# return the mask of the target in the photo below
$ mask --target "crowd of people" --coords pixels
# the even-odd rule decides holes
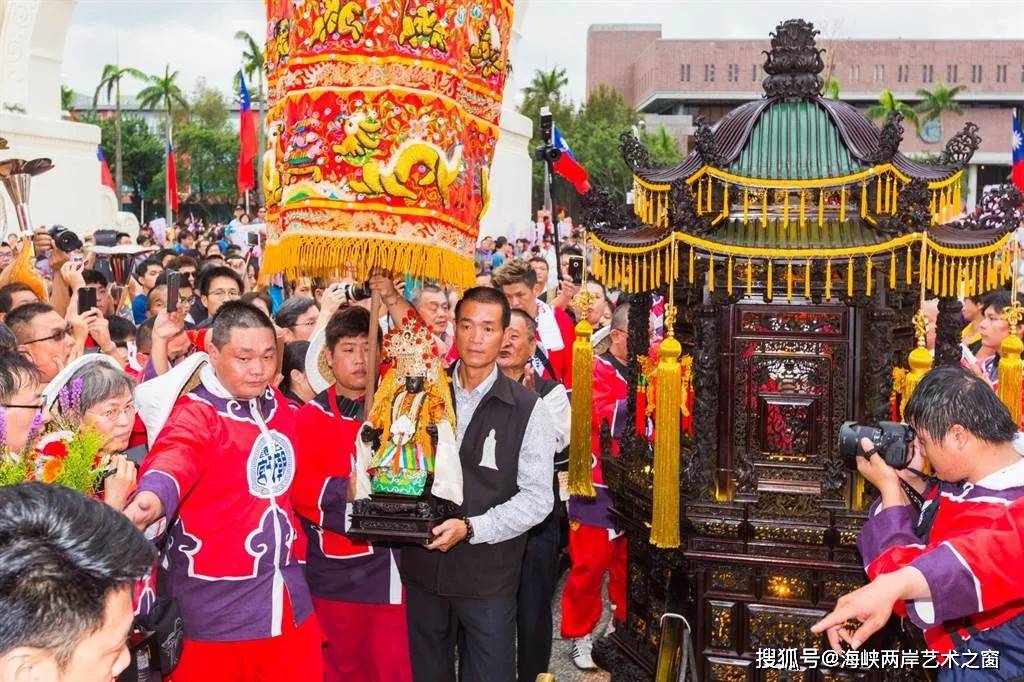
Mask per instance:
[[[605,608],[601,589],[608,574],[613,628],[625,620],[625,540],[612,521],[597,455],[593,459],[596,500],[570,499],[566,490],[574,325],[585,317],[599,333],[593,406],[594,424],[624,425],[627,304],[595,281],[573,276],[572,258],[586,261],[580,232],[566,233],[557,263],[549,221],[538,223],[536,240],[483,239],[476,254],[478,286],[463,292],[379,273],[364,283],[342,278],[258,279],[263,226],[239,211],[228,226],[181,225],[161,234],[116,235],[117,253],[132,255],[120,283],[93,234],[69,252],[57,245],[58,230],[39,230],[30,241],[11,238],[0,246],[0,411],[4,456],[15,459],[40,446],[51,421],[100,433],[108,472],[92,494],[146,533],[153,544],[124,543],[125,562],[104,574],[107,587],[128,587],[138,628],[160,600],[172,599],[183,621],[184,644],[170,680],[193,680],[455,680],[456,667],[464,680],[533,680],[550,666],[554,610],[561,608],[561,636],[573,639],[572,661],[583,670],[595,668],[590,649]],[[380,380],[369,367],[371,325],[392,329],[411,314],[424,321],[449,372],[465,486],[462,516],[443,522],[427,546],[371,544],[348,535],[355,474],[352,466],[367,386]],[[138,661],[121,646],[102,661],[104,680]],[[369,296],[376,291],[382,303],[380,320],[371,320]],[[568,572],[561,604],[554,603],[559,578]],[[31,278],[17,269],[33,249]],[[56,400],[73,389],[74,401]],[[593,294],[582,305],[579,290]]]

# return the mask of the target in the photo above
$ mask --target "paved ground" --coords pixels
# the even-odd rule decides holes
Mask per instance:
[[[571,659],[572,644],[570,640],[564,640],[560,638],[561,594],[564,583],[564,579],[559,585],[553,608],[555,622],[554,627],[555,637],[553,646],[550,672],[555,675],[556,682],[606,682],[610,679],[610,675],[604,671],[586,672],[579,670],[573,663]],[[596,631],[602,635],[610,617],[610,610],[606,608],[600,625]]]

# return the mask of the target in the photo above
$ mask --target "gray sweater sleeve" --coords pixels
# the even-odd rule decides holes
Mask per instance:
[[[517,537],[544,520],[553,508],[554,500],[552,483],[554,474],[552,454],[555,448],[555,428],[548,410],[542,400],[537,400],[524,434],[518,464],[517,483],[519,491],[505,502],[489,509],[481,515],[469,518],[474,530],[472,544],[501,542]]]

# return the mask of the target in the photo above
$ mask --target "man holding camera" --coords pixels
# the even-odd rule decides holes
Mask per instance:
[[[1024,559],[1021,538],[1024,526],[1024,461],[1012,445],[1017,429],[1008,412],[984,380],[961,367],[942,367],[928,372],[908,403],[905,418],[916,435],[909,462],[888,462],[884,445],[878,452],[870,439],[860,440],[864,454],[856,459],[860,474],[878,488],[880,495],[857,542],[872,583],[839,599],[834,610],[811,629],[816,633],[827,632],[832,647],[840,651],[843,642],[856,649],[887,622],[894,609],[923,629],[928,647],[955,659],[940,671],[940,679],[1015,679],[1024,674],[1024,587],[1017,568]],[[999,670],[982,670],[968,663],[988,651],[999,651]],[[937,479],[929,483],[916,474],[927,460]],[[862,624],[851,634],[843,625],[852,618]],[[923,498],[919,508],[910,501],[919,494]]]

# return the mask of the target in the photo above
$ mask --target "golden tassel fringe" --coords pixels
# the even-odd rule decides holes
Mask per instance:
[[[998,370],[998,390],[999,398],[1007,408],[1014,423],[1019,425],[1021,421],[1022,407],[1021,403],[1022,397],[1022,365],[1021,354],[1024,349],[1024,344],[1017,335],[1016,330],[1011,328],[1010,333],[1002,342]]]
[[[571,424],[568,488],[571,495],[589,498],[595,497],[596,493],[593,482],[592,469],[592,438],[593,352],[592,338],[593,329],[587,320],[583,319],[575,326],[576,336],[573,346],[573,390],[571,398],[572,417]]]
[[[659,348],[659,361],[656,372],[656,389],[658,417],[655,426],[653,493],[653,504],[650,543],[660,548],[677,548],[680,543],[680,491],[679,487],[680,465],[680,420],[682,401],[682,368],[679,360],[682,350],[680,343],[669,332]]]

